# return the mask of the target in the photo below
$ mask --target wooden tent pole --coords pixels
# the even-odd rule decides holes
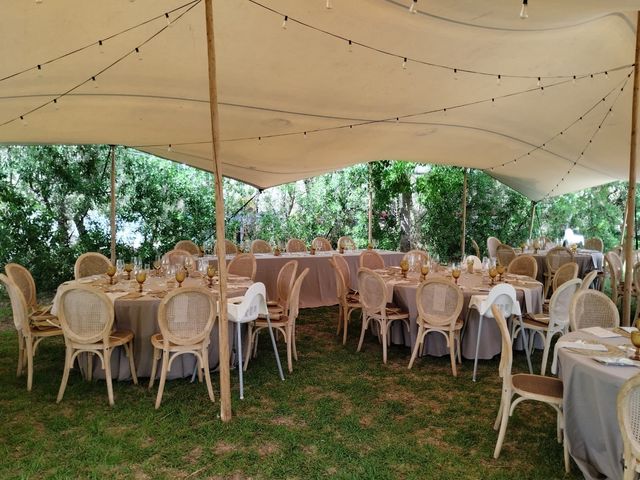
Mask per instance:
[[[372,166],[370,162],[368,165],[368,244],[371,245],[372,243]]]
[[[532,210],[530,226],[528,239],[530,239],[532,238],[532,234],[535,216],[535,214],[537,202],[533,201],[532,202]]]
[[[466,221],[467,199],[467,183],[468,169],[464,168],[463,182],[462,203],[462,221],[461,244],[461,250],[462,260],[465,256],[466,228]]]
[[[116,264],[116,204],[115,206],[116,198],[116,185],[115,176],[116,172],[115,155],[115,145],[110,145],[110,152],[111,165],[110,178],[110,236],[111,234],[110,243],[110,255],[112,264]]]
[[[623,325],[629,326],[631,318],[631,295],[633,271],[633,258],[632,253],[633,234],[635,230],[635,207],[636,185],[636,167],[638,99],[639,81],[640,49],[640,11],[638,11],[636,21],[636,36],[635,63],[633,83],[631,138],[628,187],[626,233],[624,245],[626,269],[625,267],[625,275],[623,301]]]
[[[205,0],[208,63],[209,83],[209,97],[211,124],[213,167],[214,167],[216,224],[216,252],[218,260],[219,282],[219,309],[218,313],[219,343],[219,356],[221,419],[225,422],[230,421],[232,416],[231,405],[229,350],[229,343],[226,294],[227,284],[227,274],[225,246],[225,234],[223,182],[221,169],[219,131],[219,122],[216,77],[216,65],[212,0]],[[240,359],[240,369],[242,367]]]
[[[628,206],[628,202],[629,201],[625,202],[625,206],[623,220],[621,227],[620,245],[624,245],[625,232],[625,228],[627,221]]]

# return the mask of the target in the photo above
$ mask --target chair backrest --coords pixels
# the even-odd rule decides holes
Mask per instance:
[[[503,385],[510,385],[511,379],[511,374],[513,357],[511,339],[507,325],[506,318],[501,310],[497,305],[493,305],[491,309],[492,315],[495,320],[501,335],[501,355],[499,367],[499,374],[503,379]]]
[[[603,246],[604,248],[603,240],[598,237],[593,237],[585,240],[584,247],[585,249],[594,250],[601,252],[603,252]]]
[[[629,458],[638,458],[640,455],[640,375],[634,375],[625,382],[617,393],[617,416],[623,442],[625,460]],[[634,474],[628,478],[633,478]],[[627,468],[632,467],[628,465]]]
[[[562,265],[566,263],[573,262],[573,254],[570,249],[563,247],[560,246],[552,248],[545,257],[545,261],[547,266],[547,271],[553,275]]]
[[[364,250],[359,257],[359,266],[373,270],[378,269],[382,269],[385,267],[384,260],[380,254],[372,250]]]
[[[106,274],[107,269],[112,265],[110,260],[105,256],[97,252],[89,252],[81,255],[76,261],[74,267],[74,276],[76,280],[82,278],[94,275]]]
[[[114,309],[113,304],[107,295],[97,288],[86,285],[63,286],[59,296],[57,313],[65,338],[81,344],[90,344],[102,341],[105,346],[109,346],[109,335],[112,329],[114,320]]]
[[[192,255],[198,256],[202,254],[200,247],[191,240],[182,240],[177,242],[174,248],[176,250],[183,250],[188,252]]]
[[[345,283],[345,287],[349,290],[351,283],[351,273],[350,268],[348,264],[342,255],[334,254],[332,258],[334,265],[340,272]]]
[[[286,251],[290,253],[301,252],[306,252],[307,248],[305,242],[299,239],[298,239],[293,238],[289,239],[286,245]]]
[[[14,263],[10,263],[5,266],[6,276],[19,288],[23,295],[28,309],[34,309],[37,305],[37,301],[36,286],[30,271],[21,265]]]
[[[485,303],[486,309],[480,313],[487,317],[491,318],[492,314],[491,306],[497,305],[503,313],[505,318],[509,318],[512,314],[514,310],[514,306],[517,302],[517,298],[515,288],[509,284],[498,284],[491,289],[488,295]]]
[[[0,280],[4,285],[10,298],[15,329],[27,335],[29,329],[28,308],[23,295],[19,287],[8,277],[0,272]]]
[[[327,239],[323,237],[315,237],[312,241],[311,245],[318,251],[329,251],[333,250],[332,246],[328,239]]]
[[[619,293],[619,285],[622,280],[622,263],[620,257],[613,251],[609,251],[605,256],[606,267],[610,277],[610,290],[611,298],[614,303],[617,303]]]
[[[510,263],[506,272],[519,275],[525,275],[530,277],[534,279],[537,277],[538,269],[538,264],[535,258],[531,255],[520,255],[513,259]]]
[[[295,281],[298,266],[298,262],[295,260],[291,260],[282,266],[278,274],[276,286],[277,294],[277,302],[283,307],[285,314],[287,313],[290,297],[294,281]]]
[[[188,251],[175,249],[167,252],[163,255],[163,259],[166,259],[170,265],[180,267],[184,266],[186,262],[191,261],[195,264],[193,257]]]
[[[457,321],[463,308],[464,298],[462,291],[451,280],[444,278],[432,277],[420,284],[416,293],[416,299],[419,316],[417,321],[427,325],[453,328]]]
[[[272,251],[271,245],[267,242],[263,240],[259,239],[256,239],[252,241],[251,246],[251,253],[272,253],[273,249]]]
[[[301,286],[304,280],[309,272],[309,268],[307,266],[298,277],[294,283],[289,300],[289,311],[287,315],[289,322],[295,322],[298,316],[299,312],[299,301]]]
[[[511,261],[515,259],[517,255],[515,251],[511,246],[505,244],[501,244],[496,247],[496,256],[499,264],[505,266],[503,267],[508,267]]]
[[[496,258],[496,253],[498,245],[502,243],[498,238],[494,237],[488,237],[487,242],[487,249],[488,253],[491,258]]]
[[[476,257],[480,258],[481,256],[480,249],[477,243],[474,239],[471,239],[472,244],[474,251]]]
[[[169,346],[169,342],[179,345],[189,345],[208,340],[210,333],[216,317],[216,306],[214,298],[210,291],[202,287],[183,287],[172,291],[165,296],[160,303],[158,310],[158,323],[165,345]]]
[[[256,270],[257,266],[255,256],[251,253],[243,253],[235,256],[228,265],[228,273],[249,278],[253,281],[255,278]]]
[[[555,273],[552,282],[552,286],[553,290],[554,290],[567,281],[578,277],[579,265],[575,262],[570,262],[562,265]]]
[[[355,243],[351,237],[347,236],[344,236],[340,237],[337,244],[338,248],[342,247],[345,250],[353,250],[357,249]]]
[[[565,282],[554,291],[549,304],[549,329],[552,329],[556,325],[564,326],[569,324],[569,312],[573,296],[580,288],[583,283],[581,279],[575,278]]]
[[[482,269],[482,261],[478,256],[474,255],[468,255],[465,260],[465,266],[471,259],[474,263],[474,269],[478,269],[478,270]]]
[[[235,243],[230,240],[226,239],[225,239],[224,243],[225,247],[225,254],[232,254],[234,255],[238,253],[238,248]],[[217,241],[214,245],[214,253],[217,254]]]
[[[358,289],[360,296],[360,300],[363,310],[369,315],[386,315],[386,299],[387,295],[385,282],[380,275],[368,268],[363,267],[358,270]]]
[[[599,272],[597,270],[593,270],[588,273],[588,274],[584,276],[582,283],[580,287],[581,290],[589,289],[597,276]]]
[[[573,331],[589,327],[598,326],[606,328],[618,327],[620,322],[618,310],[614,302],[608,297],[600,291],[591,289],[575,292],[569,309],[570,327]]]
[[[420,272],[421,268],[423,264],[428,262],[428,254],[421,250],[416,249],[408,252],[403,256],[403,260],[407,260],[409,267],[409,271],[416,272]]]
[[[264,284],[260,282],[256,282],[251,285],[244,294],[242,301],[236,308],[235,312],[237,316],[233,321],[240,322],[247,322],[257,319],[259,315],[268,315],[268,309],[266,299],[266,289]]]

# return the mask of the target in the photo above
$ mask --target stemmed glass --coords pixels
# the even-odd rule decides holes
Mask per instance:
[[[117,259],[116,261],[116,265],[117,273],[120,274],[124,271],[124,260],[120,259]]]
[[[133,263],[125,263],[124,268],[124,270],[127,274],[127,280],[131,280],[131,272],[133,271],[134,267]]]
[[[458,284],[458,280],[461,275],[461,270],[459,265],[454,263],[452,267],[452,276],[456,285]]]
[[[640,360],[640,331],[632,331],[630,335],[630,337],[632,344],[636,347],[636,351],[634,356],[631,358],[635,360]]]
[[[409,269],[409,263],[407,260],[403,260],[400,262],[400,266],[403,278],[407,278],[407,273]]]
[[[499,281],[502,281],[503,279],[503,275],[505,271],[505,267],[503,265],[499,264],[498,264],[496,268],[497,273],[499,276]]]
[[[421,267],[421,281],[424,281],[429,273],[429,267],[428,263],[424,263]]]
[[[142,292],[143,290],[143,285],[146,280],[147,276],[147,274],[146,270],[138,270],[136,273],[136,280],[139,285],[139,290],[137,291]]]
[[[112,285],[113,285],[113,277],[116,273],[117,272],[116,267],[112,264],[110,264],[106,271],[106,273],[109,277],[109,284]]]
[[[495,266],[492,266],[489,270],[489,275],[491,279],[491,285],[494,285],[495,283],[495,278],[498,274],[497,270]]]
[[[216,273],[216,270],[214,266],[208,266],[207,269],[206,273],[208,278],[208,286],[211,288],[213,285],[213,279]]]
[[[160,276],[161,263],[160,259],[156,258],[158,259],[154,260],[153,265],[155,271],[155,275],[158,276]]]
[[[175,278],[178,283],[178,287],[181,287],[186,277],[186,271],[183,267],[183,269],[178,269],[175,274]]]

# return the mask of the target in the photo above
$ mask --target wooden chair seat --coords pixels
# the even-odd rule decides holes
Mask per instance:
[[[151,342],[153,347],[161,350],[164,345],[164,339],[161,333],[157,333],[151,336]],[[171,351],[179,351],[183,349],[186,351],[191,351],[194,347],[192,344],[183,346],[176,344],[172,342],[169,342],[169,347]]]
[[[60,335],[63,333],[61,328],[53,326],[30,326],[30,329],[33,336],[42,337],[50,337]]]
[[[560,405],[563,397],[563,382],[557,378],[551,377],[527,374],[516,374],[512,376],[512,385],[517,394],[524,392],[547,398],[545,401],[551,402],[555,400]]]
[[[403,312],[398,309],[391,309],[387,308],[386,313],[387,319],[389,320],[393,320],[408,319],[409,317],[409,313],[407,312]]]

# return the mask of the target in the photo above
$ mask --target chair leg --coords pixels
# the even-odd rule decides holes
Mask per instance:
[[[545,337],[545,342],[542,359],[541,371],[541,375],[544,376],[546,372],[546,368],[548,360],[548,356],[552,337],[553,337],[552,332],[548,330]]]
[[[342,314],[343,336],[343,345],[346,345],[348,329],[349,316],[350,318],[352,311],[347,307],[348,308],[342,308]]]
[[[246,371],[247,370],[249,361],[251,356],[252,346],[252,338],[253,334],[252,329],[253,329],[252,325],[252,321],[247,324],[247,343],[244,362],[244,371]]]
[[[203,348],[201,355],[202,355],[203,371],[208,392],[210,400],[215,403],[215,398],[212,385],[209,368],[208,348]],[[242,367],[239,370],[242,375]]]
[[[296,339],[296,327],[295,322],[292,326],[292,342],[291,340],[293,352],[293,357],[295,361],[298,361],[297,347],[296,344],[297,344]]]
[[[236,335],[238,358],[238,371],[239,377],[240,399],[243,400],[244,398],[244,385],[243,381],[242,348],[241,325],[237,322],[235,326],[236,328]]]
[[[494,459],[499,457],[504,440],[508,423],[510,406],[510,402],[511,396],[509,391],[508,397],[506,391],[503,395],[503,399],[501,403],[502,410],[501,412],[502,414],[500,422],[500,428],[498,437],[496,445],[494,452]]]
[[[268,331],[269,333],[273,349],[279,375],[281,380],[284,381],[284,376],[278,351],[273,330],[272,324],[271,324],[269,316],[267,316]]]
[[[106,380],[108,395],[109,403],[110,407],[114,405],[114,398],[112,382],[111,365],[111,355],[112,349],[110,348],[105,349],[103,354],[104,358],[105,382]]]
[[[413,349],[408,367],[408,369],[411,369],[423,342],[423,333],[424,329],[422,325],[420,325],[418,331],[415,344]]]
[[[453,332],[449,332],[449,342],[450,356],[452,371],[454,377],[457,377],[456,362],[455,341],[454,337]]]
[[[31,392],[33,381],[33,362],[34,358],[33,351],[33,345],[32,338],[25,338],[26,347],[27,365],[27,390]]]
[[[158,409],[160,406],[162,398],[167,375],[169,355],[168,351],[162,350],[162,360],[161,373],[157,395],[155,405],[155,409]]]
[[[292,330],[290,325],[287,325],[286,329],[286,333],[285,333],[287,341],[286,340],[287,354],[288,370],[290,374],[293,370],[292,349]]]
[[[386,364],[387,362],[387,346],[388,324],[385,322],[380,322],[380,328],[382,336],[383,356],[383,363]]]
[[[479,347],[481,335],[483,317],[481,314],[479,317],[478,329],[478,333],[476,343],[476,348],[474,360],[474,364],[473,375],[472,379],[475,383],[476,380],[477,370],[479,351]]]
[[[343,324],[343,309],[342,304],[339,304],[338,307],[339,308],[338,313],[338,318],[336,335],[339,335]]]
[[[25,354],[24,338],[20,332],[18,332],[18,344],[19,349],[18,354],[18,363],[16,375],[18,377],[22,376],[24,366]]]
[[[67,384],[71,367],[71,360],[73,352],[73,348],[67,345],[65,352],[65,361],[62,379],[57,398],[56,402],[58,403],[62,400]]]
[[[357,349],[358,353],[361,349],[363,344],[365,334],[368,327],[369,321],[369,317],[365,316],[363,318],[362,324],[361,333]]]
[[[543,299],[546,299],[548,295],[550,287],[551,287],[551,278],[552,277],[548,276],[546,278],[545,276]]]
[[[93,358],[94,354],[88,351],[87,356],[87,372],[86,377],[87,381],[91,382],[92,381],[93,371]]]
[[[154,383],[157,372],[157,363],[159,359],[159,349],[158,349],[154,347],[153,355],[152,360],[152,368],[148,387],[150,391],[153,387]]]
[[[138,381],[136,369],[134,360],[133,355],[133,339],[130,342],[124,345],[125,353],[128,358],[129,365],[132,377],[133,383],[138,386]]]

